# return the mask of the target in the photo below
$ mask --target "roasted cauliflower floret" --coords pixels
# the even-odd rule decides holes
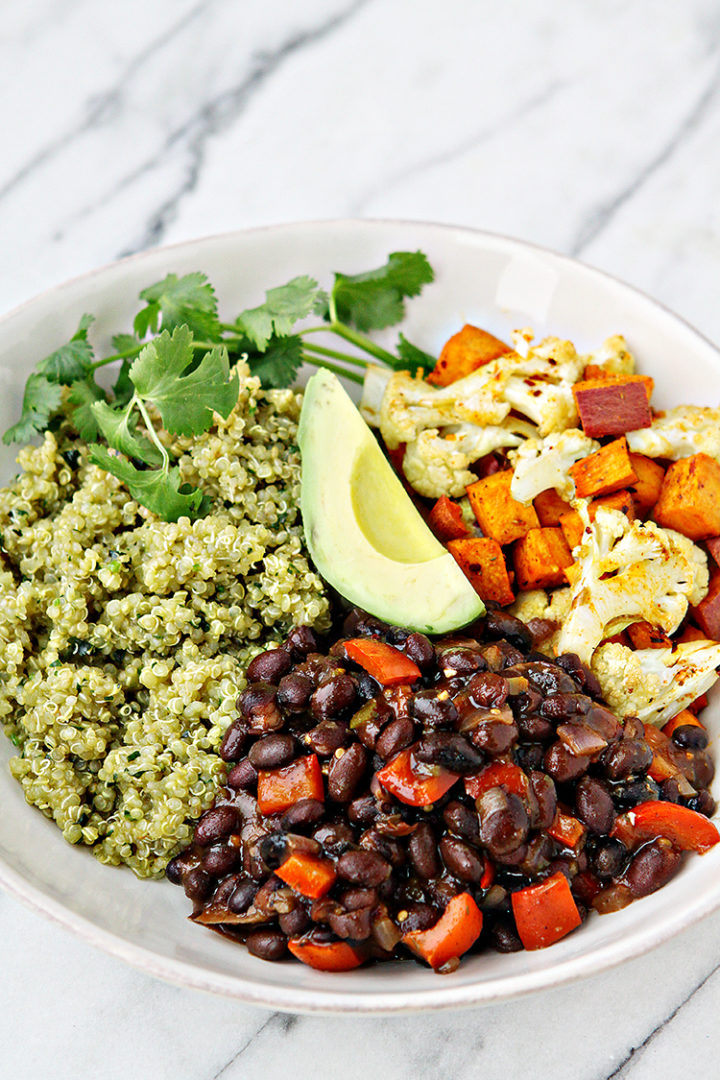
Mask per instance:
[[[625,339],[622,335],[614,335],[606,339],[602,347],[584,358],[586,364],[591,364],[601,367],[609,374],[633,374],[635,370],[635,361],[627,346]]]
[[[553,488],[566,500],[572,499],[575,492],[574,482],[568,471],[571,465],[599,449],[600,444],[575,427],[564,432],[552,434],[542,439],[536,437],[528,439],[510,456],[514,466],[511,488],[512,497],[527,505],[542,491]]]
[[[622,512],[600,508],[593,524],[586,527],[583,542],[577,550],[574,581],[571,586],[571,610],[564,622],[557,644],[558,652],[575,652],[584,662],[589,663],[595,649],[604,638],[612,636],[634,622],[645,620],[671,634],[676,630],[686,613],[689,604],[696,604],[706,595],[709,578],[706,555],[688,539],[671,530],[665,530],[651,522],[630,521]]]
[[[490,426],[482,427],[466,424],[445,428],[441,432],[436,429],[425,430],[412,442],[408,443],[403,460],[403,473],[414,489],[423,496],[438,498],[442,495],[458,497],[463,495],[467,486],[477,479],[476,475],[469,471],[469,465],[494,450],[506,447],[516,447],[522,442],[523,436],[513,431],[511,422],[508,427],[500,426]]]
[[[382,402],[389,381],[393,373],[391,368],[371,364],[367,366],[365,373],[361,400],[358,407],[361,414],[370,427],[379,427]]]
[[[639,650],[635,651],[616,643],[603,644],[595,653],[592,660],[592,669],[601,684],[605,699],[610,707],[621,716],[634,715],[646,722],[660,726],[664,724],[699,696],[708,691],[718,678],[717,668],[720,664],[720,644],[705,639],[679,644],[674,651],[670,648]]]
[[[627,433],[628,444],[631,451],[648,456],[677,460],[702,452],[720,461],[720,409],[687,405],[677,407],[654,419],[651,427]]]
[[[557,623],[557,630],[536,646],[537,650],[553,657],[558,655],[556,647],[562,624],[569,613],[571,602],[571,591],[569,587],[563,587],[549,593],[541,589],[520,592],[508,611],[526,623],[534,619],[542,619]]]

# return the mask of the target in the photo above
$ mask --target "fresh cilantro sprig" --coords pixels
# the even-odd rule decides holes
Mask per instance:
[[[160,435],[160,423],[170,435],[196,436],[210,429],[215,413],[227,419],[239,396],[239,377],[230,364],[243,359],[264,389],[290,387],[303,363],[322,366],[361,384],[364,377],[356,370],[369,364],[360,352],[393,368],[426,372],[435,366],[435,359],[400,335],[394,354],[367,337],[367,331],[384,329],[403,320],[407,302],[435,277],[422,252],[393,252],[382,267],[355,275],[336,273],[329,293],[306,274],[266,291],[264,302],[241,312],[232,324],[219,321],[215,291],[204,273],[171,274],[139,293],[143,306],[133,320],[132,333],[117,333],[112,339],[114,353],[96,360],[88,335],[94,317],[84,314],[71,340],[41,360],[27,380],[20,419],[3,435],[3,443],[24,442],[66,420],[89,445],[89,459],[124,483],[134,499],[167,521],[202,516],[209,509],[209,498],[185,484]],[[112,363],[119,365],[112,393],[106,392],[95,380],[96,369]],[[332,334],[357,349],[352,353],[316,343],[316,334]],[[313,313],[323,320],[319,325],[297,327]]]

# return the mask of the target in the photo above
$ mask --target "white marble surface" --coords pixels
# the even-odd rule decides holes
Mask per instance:
[[[653,293],[717,341],[720,337],[720,13],[716,0],[584,0],[442,0],[254,0],[8,0],[0,6],[0,310],[9,308],[56,282],[146,246],[239,227],[297,219],[353,215],[449,221],[510,233],[583,258]],[[476,1011],[409,1018],[364,1020],[284,1017],[163,985],[92,949],[0,895],[0,1074],[14,1080],[143,1077],[195,1080],[324,1076],[410,1078],[569,1078],[716,1076],[720,1049],[720,913],[646,957],[573,987]]]

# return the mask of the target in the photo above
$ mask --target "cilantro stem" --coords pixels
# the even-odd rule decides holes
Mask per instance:
[[[135,392],[127,407],[128,413],[134,404],[136,405],[144,421],[147,431],[149,437],[161,454],[163,462],[161,469],[164,473],[168,472],[170,465],[170,460],[168,452],[159,439],[155,428],[142,400],[136,392]]]
[[[330,362],[312,354],[308,354],[304,352],[303,359],[314,366],[324,368],[339,376],[350,380],[362,385],[364,381],[363,377],[357,373]]]
[[[301,336],[322,331],[334,333],[355,345],[359,348],[383,362],[393,367],[397,367],[397,358],[387,351],[383,349],[364,335],[353,330],[337,320],[330,321],[330,323],[312,327],[299,331]]]
[[[350,363],[363,368],[367,367],[368,361],[362,358],[346,353],[308,343],[303,343],[304,351],[310,351],[319,355],[337,359]]]

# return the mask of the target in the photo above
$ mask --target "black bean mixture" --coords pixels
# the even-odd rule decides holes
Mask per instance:
[[[649,800],[666,800],[711,815],[715,804],[707,789],[714,773],[703,728],[681,726],[665,741],[673,775],[659,784],[647,774],[654,757],[641,722],[631,718],[622,726],[601,700],[599,684],[572,653],[552,661],[533,652],[528,628],[509,614],[494,611],[464,634],[433,641],[353,610],[345,620],[340,639],[324,646],[309,627],[295,629],[284,644],[255,657],[248,670],[249,685],[237,701],[240,715],[227,732],[220,753],[228,765],[226,786],[197,824],[193,844],[169,863],[167,874],[194,903],[193,919],[246,944],[252,955],[275,961],[306,945],[349,944],[358,962],[411,957],[403,936],[435,926],[454,897],[467,893],[482,913],[482,931],[470,950],[514,951],[522,948],[510,895],[559,873],[566,877],[581,920],[591,906],[602,912],[613,910],[664,885],[678,869],[682,856],[666,838],[654,839],[632,851],[610,833],[618,815]],[[421,674],[411,685],[382,686],[345,652],[347,639],[372,639],[390,644],[414,662]],[[413,806],[393,795],[377,776],[386,764],[410,759],[415,778],[455,775],[450,787],[429,805]],[[317,760],[314,797],[301,797],[280,811],[263,814],[258,805],[259,785],[302,769]],[[334,881],[328,891],[313,899],[279,877],[291,856],[314,856]],[[457,967],[455,958],[439,970]]]

